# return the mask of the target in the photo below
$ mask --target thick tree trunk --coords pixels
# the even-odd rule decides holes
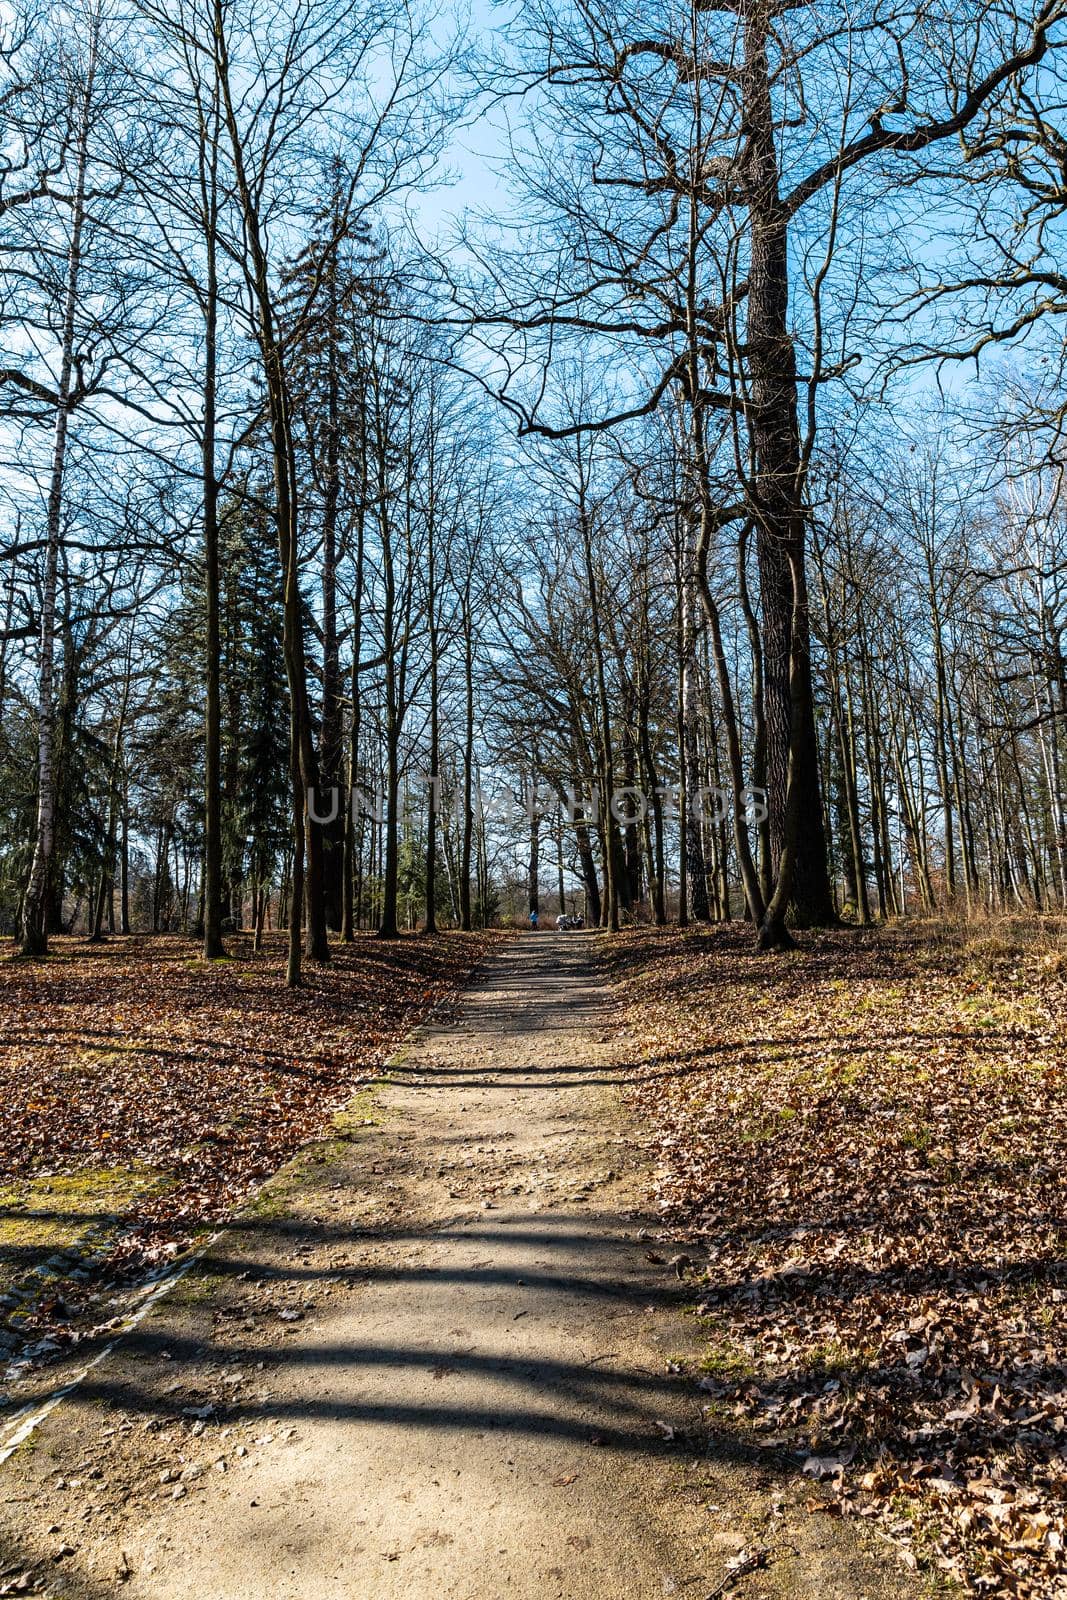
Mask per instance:
[[[748,276],[746,343],[750,436],[755,469],[751,487],[762,604],[763,662],[770,842],[776,872],[788,847],[793,860],[792,910],[801,925],[832,924],[836,919],[829,876],[819,778],[805,575],[805,520],[799,434],[796,356],[788,319],[788,220],[779,195],[776,125],[769,84],[767,45],[773,9],[766,0],[753,0],[745,18],[743,86],[749,137],[746,165],[750,252]],[[790,773],[794,786],[796,840],[788,839],[787,792]]]
[[[585,885],[586,909],[586,923],[590,926],[599,926],[602,918],[602,899],[593,850],[589,834],[588,824],[576,822],[576,840],[583,881]]]

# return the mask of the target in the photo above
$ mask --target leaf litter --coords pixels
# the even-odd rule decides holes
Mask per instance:
[[[636,1049],[631,1093],[647,1130],[665,1239],[683,1241],[694,1262],[685,1276],[707,1344],[697,1379],[712,1429],[735,1425],[791,1459],[821,1490],[810,1509],[869,1518],[906,1560],[975,1594],[1062,1600],[1067,1591],[1067,1399],[1064,1175],[1067,1171],[1067,957],[1053,939],[980,938],[905,924],[890,930],[804,934],[802,949],[782,959],[758,956],[741,926],[688,933],[646,930],[614,940],[609,959]]]
[[[230,939],[233,959],[209,964],[196,959],[196,946],[179,936],[135,936],[94,944],[59,937],[47,962],[0,961],[0,1099],[5,1111],[0,1183],[31,1183],[34,1197],[42,1193],[41,1181],[105,1167],[110,1175],[127,1169],[132,1179],[104,1276],[131,1276],[188,1248],[203,1231],[219,1225],[303,1144],[327,1131],[332,1117],[377,1072],[407,1031],[453,998],[500,935],[454,933],[384,942],[365,936],[335,948],[329,967],[306,966],[304,986],[293,991],[285,984],[283,939],[268,935],[264,950],[253,956],[247,936]],[[47,1303],[37,1326],[48,1322]]]

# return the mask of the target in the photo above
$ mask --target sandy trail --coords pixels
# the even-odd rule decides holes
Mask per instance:
[[[739,1551],[766,1551],[766,1565],[740,1575],[729,1593],[853,1600],[914,1593],[909,1581],[858,1543],[855,1531],[805,1507],[812,1490],[785,1467],[723,1433],[706,1436],[698,1391],[669,1372],[670,1358],[692,1347],[693,1327],[680,1308],[689,1295],[641,1240],[641,1150],[616,1093],[625,1053],[591,958],[594,935],[541,934],[512,942],[450,1017],[419,1033],[378,1093],[373,1125],[302,1161],[38,1431],[0,1475],[0,1567],[32,1567],[40,1593],[210,1600],[310,1600],[335,1594],[369,1600],[571,1600],[713,1595]]]

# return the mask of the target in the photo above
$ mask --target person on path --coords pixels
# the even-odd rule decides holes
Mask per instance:
[[[530,913],[529,920],[531,931],[538,931],[539,922],[538,913],[536,909],[532,909]]]

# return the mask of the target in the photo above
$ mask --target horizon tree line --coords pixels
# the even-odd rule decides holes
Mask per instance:
[[[1067,561],[1061,476],[1062,286],[1048,257],[1061,5],[856,16],[821,0],[783,10],[762,0],[672,6],[638,29],[628,8],[532,0],[488,60],[407,9],[336,0],[282,16],[249,0],[91,0],[73,13],[28,0],[4,23],[0,187],[0,408],[7,447],[0,645],[2,915],[27,955],[45,954],[51,932],[182,926],[216,959],[237,927],[287,926],[289,982],[360,929],[483,922],[518,873],[536,910],[546,869],[562,904],[578,884],[595,923],[748,918],[765,948],[789,947],[793,928],[939,908],[1067,908]],[[451,124],[485,85],[530,105],[509,169],[515,212],[467,224],[448,249],[412,238],[403,210],[444,180]],[[1002,350],[996,383],[975,381],[937,409],[910,374],[918,364],[978,358]],[[529,799],[544,788],[550,804],[505,827],[481,803],[493,789]],[[314,798],[382,789],[382,815]],[[974,225],[931,241],[937,204]],[[709,792],[733,797],[711,816],[697,802]],[[1006,243],[988,218],[1017,216]]]

